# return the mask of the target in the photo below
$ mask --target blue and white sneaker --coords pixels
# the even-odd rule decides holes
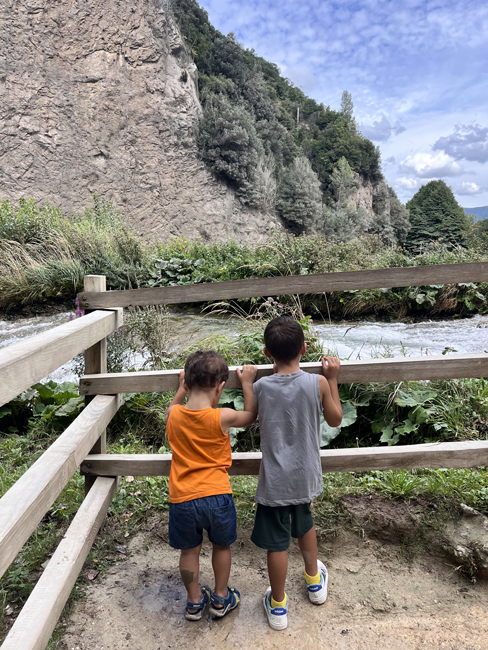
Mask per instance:
[[[271,587],[268,587],[263,599],[263,603],[264,607],[270,627],[274,630],[278,630],[278,631],[286,629],[287,624],[288,597],[286,597],[286,603],[285,607],[279,607],[271,608]]]
[[[307,588],[310,601],[314,604],[319,605],[323,604],[327,600],[328,580],[328,573],[326,568],[324,564],[318,559],[318,571],[320,575],[320,583],[316,584],[308,585],[307,583]]]

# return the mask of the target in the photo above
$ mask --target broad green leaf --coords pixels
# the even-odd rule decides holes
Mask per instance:
[[[41,419],[49,419],[55,416],[55,412],[57,410],[58,406],[54,404],[50,404],[52,405],[47,405],[42,411],[40,414]]]
[[[51,385],[54,382],[48,382],[45,384],[37,383],[35,387],[41,399],[44,400],[53,399],[55,392],[55,388],[57,388],[57,384]]]
[[[343,428],[349,426],[354,423],[357,419],[357,410],[355,406],[350,402],[346,402],[342,404],[343,416],[340,427]]]
[[[84,402],[84,397],[70,398],[66,403],[56,410],[55,417],[62,416],[68,416],[76,413],[83,404]]]
[[[324,447],[330,444],[330,442],[338,436],[341,430],[341,427],[330,427],[326,422],[321,414],[320,435],[320,447]]]
[[[411,433],[417,430],[418,428],[418,424],[416,424],[409,419],[407,419],[402,426],[396,427],[396,432],[400,435]]]
[[[358,400],[357,401],[357,405],[360,406],[369,406],[370,403],[373,396],[373,392],[369,392],[362,394]]]
[[[9,406],[5,406],[1,408],[0,409],[0,418],[7,416],[12,414],[12,410]]]
[[[395,398],[395,403],[399,406],[409,406],[414,407],[418,405],[421,405],[437,396],[438,392],[429,388],[424,390],[412,390],[407,393],[404,391],[399,390]]]
[[[245,431],[245,428],[239,427],[241,428],[230,427],[229,429],[229,433],[231,448],[234,448],[237,442],[237,434],[242,431]]]
[[[428,420],[430,415],[429,411],[421,406],[417,406],[410,410],[408,414],[409,419],[418,424],[422,424]]]
[[[389,444],[395,444],[391,442],[393,434],[393,427],[391,423],[388,426],[382,429],[382,435],[380,439],[380,442],[386,442]]]

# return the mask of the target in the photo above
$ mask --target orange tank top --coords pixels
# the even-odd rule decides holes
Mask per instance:
[[[167,437],[173,452],[169,480],[170,503],[179,503],[207,496],[232,493],[227,469],[232,465],[230,441],[229,435],[224,433],[221,426],[221,409],[208,408],[200,410],[190,410],[181,405],[175,405],[171,411],[167,423]]]

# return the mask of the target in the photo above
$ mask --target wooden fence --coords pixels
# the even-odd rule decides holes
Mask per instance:
[[[41,650],[45,648],[112,500],[120,475],[146,476],[169,475],[171,455],[106,455],[105,429],[119,408],[121,393],[171,391],[178,387],[179,370],[106,374],[106,337],[123,323],[122,308],[134,305],[175,304],[213,300],[358,289],[488,281],[488,262],[313,275],[280,277],[162,288],[106,292],[104,276],[86,276],[79,304],[88,311],[83,317],[0,351],[0,407],[84,350],[86,375],[80,379],[80,394],[86,397],[85,409],[56,441],[25,473],[0,500],[0,578],[79,467],[85,475],[87,496],[2,645],[1,650]],[[377,469],[471,467],[488,465],[488,440],[374,448],[330,450],[321,452],[323,472],[361,471]],[[399,381],[488,376],[488,354],[415,357],[342,362],[338,381],[345,383]],[[234,453],[230,475],[249,475],[259,473],[261,453]],[[305,363],[300,365],[306,372],[320,373],[320,363]],[[239,387],[235,367],[231,369],[227,387]],[[258,366],[258,378],[272,373],[272,365]]]

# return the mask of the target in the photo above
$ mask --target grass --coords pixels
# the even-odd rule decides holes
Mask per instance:
[[[451,381],[342,386],[341,398],[355,407],[358,417],[333,443],[339,446],[377,445],[383,437],[386,442],[416,443],[430,440],[487,439],[488,382],[482,378]],[[400,500],[422,497],[434,503],[444,502],[453,513],[460,501],[488,515],[488,476],[485,470],[406,470],[396,471],[332,474],[325,477],[323,494],[314,502],[316,527],[323,536],[343,524],[340,501],[346,496],[373,494]],[[48,386],[40,391],[32,390],[0,409],[3,433],[0,439],[0,497],[31,466],[78,412],[79,405],[71,388]],[[8,605],[17,614],[83,500],[83,478],[74,476],[0,581],[0,639],[8,624],[5,614]],[[270,271],[264,256],[279,248],[272,265],[282,273],[324,270],[320,238],[281,239],[268,246],[255,249],[231,243],[207,247],[179,239],[158,248],[158,255],[186,256],[185,261],[207,255],[208,270],[220,278],[253,272],[252,254],[262,273]],[[164,514],[168,507],[168,477],[124,477],[111,507],[103,536],[98,536],[85,565],[103,573],[118,559],[116,545],[138,532],[150,514]],[[243,321],[243,332],[233,339],[222,336],[207,338],[196,346],[216,348],[230,363],[264,363],[262,333],[268,319],[288,312],[300,321],[308,343],[307,360],[317,360],[324,353],[305,314],[307,304],[292,298],[286,303],[270,298],[260,301],[219,305],[215,308],[238,311]],[[168,453],[163,414],[173,395],[154,393],[129,396],[109,427],[109,453]],[[164,308],[130,311],[124,328],[109,342],[111,371],[127,369],[126,349],[145,348],[148,352],[148,368],[181,367],[188,352],[173,350],[173,336]],[[356,248],[340,245],[329,249],[331,270],[345,270],[365,264],[394,265],[404,260],[400,251],[375,250],[371,241]],[[116,236],[105,259],[120,269],[112,256],[116,249],[126,265],[128,286],[143,276],[140,245],[125,230],[115,228]],[[256,477],[231,477],[240,528],[249,528],[254,520]],[[37,244],[26,225],[20,258],[26,261],[22,273],[33,272]],[[259,450],[259,429],[254,425],[237,435],[237,451]],[[80,232],[93,233],[102,217],[94,212],[77,224],[71,251]],[[347,305],[356,304],[355,309],[364,309],[382,296],[355,293]],[[50,264],[39,261],[39,284],[30,279],[30,291],[39,296]],[[77,582],[69,603],[82,596],[86,583],[85,570]],[[72,401],[72,411],[61,413],[60,394]],[[50,643],[53,650],[64,629],[62,619]],[[469,301],[473,287],[464,287],[457,294]],[[448,259],[458,253],[443,251]],[[339,299],[329,296],[329,306]],[[431,259],[432,251],[419,262]],[[60,236],[58,246],[66,246]],[[54,214],[53,223],[61,216]]]
[[[206,244],[182,238],[151,244],[140,239],[126,228],[121,216],[109,201],[95,195],[93,205],[81,214],[66,215],[50,204],[39,205],[32,199],[21,199],[16,206],[6,199],[0,203],[0,309],[19,310],[28,305],[73,300],[86,274],[106,275],[108,289],[119,289],[163,286],[293,274],[323,273],[369,269],[483,261],[488,260],[488,238],[472,239],[469,248],[447,246],[438,241],[427,245],[421,255],[414,255],[400,248],[385,247],[377,237],[369,236],[345,243],[331,242],[321,235],[295,236],[274,233],[267,242],[256,246],[230,241]],[[302,297],[301,307],[305,314],[341,319],[372,315],[388,319],[398,319],[407,315],[425,317],[482,313],[487,311],[488,283],[455,285],[337,292]],[[266,297],[238,301],[239,307],[247,313],[265,301]],[[280,300],[293,307],[293,298],[284,295]]]
[[[443,502],[452,504],[452,511],[461,502],[478,509],[488,515],[488,473],[481,469],[439,469],[330,474],[324,477],[324,492],[314,503],[314,512],[317,529],[321,535],[327,535],[345,523],[341,514],[340,499],[347,496],[375,494],[394,499],[406,500],[416,497],[423,497],[437,504]],[[70,605],[82,596],[87,583],[86,570],[94,568],[102,573],[115,563],[119,556],[114,546],[140,531],[149,515],[166,512],[168,508],[168,477],[124,477],[110,508],[108,523],[102,536],[98,536],[82,572],[70,597]],[[83,498],[83,478],[76,474],[46,514],[38,528],[0,581],[0,637],[7,632],[6,607],[10,605],[17,614],[42,571],[43,564],[48,560],[75,514]],[[53,421],[39,421],[31,423],[25,435],[7,434],[0,438],[0,497],[15,482],[59,434]],[[150,397],[145,405],[140,405],[134,421],[127,425],[127,421],[114,421],[109,432],[109,453],[155,453],[167,451],[160,415],[171,396],[161,399],[157,408]],[[255,511],[254,496],[257,477],[231,477],[239,526],[248,530],[252,525]],[[65,616],[58,625],[50,647],[54,649],[64,630]]]

